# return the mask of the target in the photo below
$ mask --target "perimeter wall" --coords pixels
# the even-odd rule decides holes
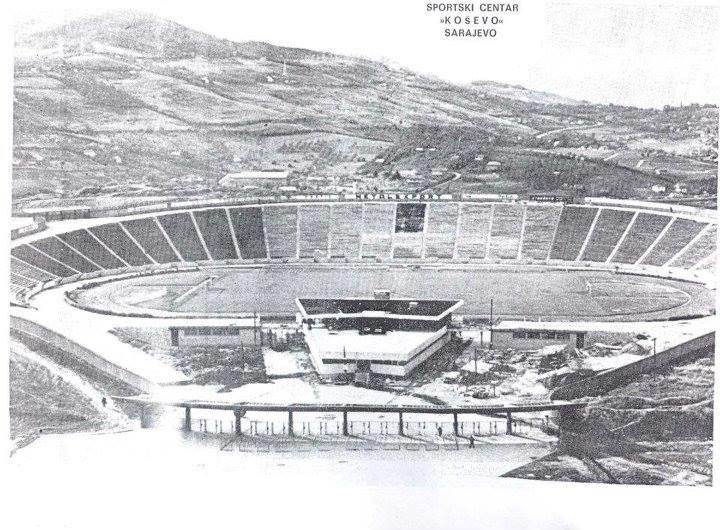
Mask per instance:
[[[559,387],[551,393],[550,400],[567,400],[576,399],[588,396],[596,396],[626,384],[630,382],[642,374],[654,371],[662,367],[677,363],[682,360],[714,352],[715,344],[715,331],[699,336],[683,343],[624,366],[609,370],[588,378]]]
[[[158,384],[117,365],[108,361],[90,350],[78,344],[62,335],[50,330],[39,324],[23,318],[10,315],[10,329],[16,331],[33,339],[38,340],[52,347],[65,352],[89,364],[95,368],[141,391],[148,393],[158,390]]]

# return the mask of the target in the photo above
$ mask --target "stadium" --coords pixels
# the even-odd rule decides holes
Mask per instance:
[[[128,386],[116,399],[140,407],[142,426],[162,424],[169,408],[172,428],[249,438],[347,436],[408,442],[465,444],[521,436],[545,446],[550,421],[567,402],[624,384],[641,374],[712,350],[714,343],[714,306],[717,223],[715,212],[684,206],[595,198],[568,200],[541,196],[383,194],[261,197],[242,200],[187,201],[119,210],[21,212],[35,216],[35,223],[15,233],[11,253],[11,328],[16,335],[59,351]],[[652,341],[652,356],[631,355],[602,367],[585,379],[568,379],[548,392],[519,386],[495,396],[497,381],[491,380],[493,395],[467,383],[462,393],[443,385],[443,394],[432,394],[452,373],[482,383],[475,354],[474,374],[453,371],[471,341],[475,350],[503,345],[506,364],[519,352],[566,345],[582,347],[588,335],[601,338],[608,333],[634,334]],[[184,346],[236,350],[246,363],[237,379],[211,380],[193,376],[166,359]],[[254,379],[247,359],[270,344],[285,355],[291,342],[306,350],[313,365],[301,377],[320,377],[311,394],[292,386],[293,368],[273,377],[266,352],[267,379]],[[166,357],[150,354],[159,343]],[[399,421],[386,419],[399,406]],[[427,409],[427,399],[446,408]]]
[[[137,209],[93,213],[93,217],[55,222],[45,231],[13,241],[11,291],[15,304],[25,305],[41,290],[89,279],[144,275],[142,279],[127,279],[111,286],[107,302],[109,311],[129,310],[116,300],[135,299],[136,313],[144,308],[191,313],[218,313],[238,316],[294,314],[293,299],[300,295],[360,296],[385,287],[398,296],[433,297],[433,289],[448,293],[477,292],[466,301],[465,314],[484,316],[488,299],[496,297],[501,315],[539,319],[582,317],[640,320],[640,314],[653,319],[707,314],[713,296],[707,292],[713,278],[717,221],[713,212],[687,207],[588,198],[581,204],[546,203],[528,200],[476,199],[466,195],[463,200],[449,196],[427,196],[407,201],[391,196],[368,200],[334,196],[312,200],[302,196],[244,205],[224,205],[167,203],[167,211],[136,213]],[[168,299],[205,276],[220,290],[211,296],[201,291],[169,306]],[[544,303],[533,303],[538,285],[532,275],[542,272],[550,278]],[[166,285],[163,296],[142,296],[143,286]],[[514,291],[494,277],[514,273]],[[558,292],[571,294],[569,300],[552,302]],[[343,271],[349,267],[355,272],[350,283]],[[282,268],[284,283],[272,275]],[[580,306],[591,306],[587,315],[579,314]],[[148,279],[152,273],[163,272],[163,277]],[[482,269],[482,274],[463,272]]]

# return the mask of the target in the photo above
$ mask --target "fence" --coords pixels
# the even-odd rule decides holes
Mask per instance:
[[[194,432],[220,434],[239,434],[252,437],[276,437],[334,438],[343,437],[343,423],[339,421],[293,421],[292,433],[287,422],[241,419],[240,429],[237,433],[234,420],[196,418],[190,421],[190,430]],[[348,421],[348,437],[370,437],[399,436],[423,438],[455,437],[453,422],[419,421],[403,421],[401,433],[399,421]],[[503,419],[476,421],[462,421],[457,424],[457,437],[481,437],[507,434],[507,421]],[[510,435],[531,435],[534,430],[548,428],[549,418],[533,418],[521,420],[512,420]],[[184,429],[185,425],[184,420],[178,422],[177,426]]]

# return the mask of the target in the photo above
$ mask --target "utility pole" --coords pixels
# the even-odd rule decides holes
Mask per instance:
[[[257,312],[253,312],[253,343],[256,348],[257,346]]]
[[[491,298],[490,303],[490,332],[489,345],[489,349],[492,350],[493,348],[493,302],[494,304],[493,298]]]
[[[245,379],[245,370],[244,353],[244,349],[242,345],[241,346],[241,360],[240,364],[242,371],[241,384],[244,385]]]
[[[478,347],[474,348],[474,364],[475,370],[476,376],[478,372],[477,365],[477,348]]]

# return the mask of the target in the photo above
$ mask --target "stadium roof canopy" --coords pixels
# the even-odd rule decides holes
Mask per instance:
[[[402,299],[348,298],[300,298],[295,301],[304,319],[305,318],[381,318],[423,320],[440,320],[463,305],[463,300],[434,300]]]

